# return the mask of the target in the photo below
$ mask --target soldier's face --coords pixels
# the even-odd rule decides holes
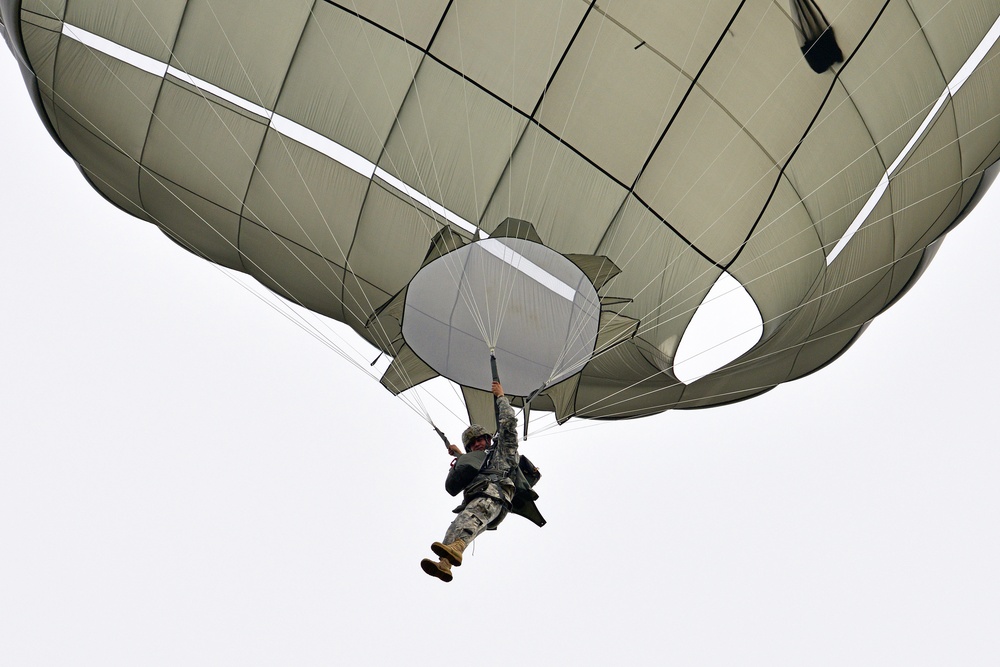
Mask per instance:
[[[483,435],[475,439],[471,444],[470,451],[482,451],[486,449],[490,443],[491,437],[487,435]]]

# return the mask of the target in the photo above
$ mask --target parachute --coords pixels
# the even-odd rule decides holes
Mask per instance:
[[[992,181],[1000,151],[1000,8],[987,0],[857,0],[594,2],[577,0],[309,2],[298,0],[247,3],[206,0],[0,0],[3,30],[43,122],[96,190],[120,209],[157,226],[173,241],[211,262],[246,273],[289,301],[344,323],[392,360],[380,381],[396,395],[440,375],[460,385],[473,422],[493,423],[488,356],[497,354],[508,393],[563,422],[571,417],[616,419],[737,402],[814,372],[844,353],[870,322],[917,281],[948,231],[968,213]]]

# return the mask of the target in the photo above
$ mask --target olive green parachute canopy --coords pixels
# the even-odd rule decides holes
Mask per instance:
[[[5,38],[20,63],[40,117],[96,190],[118,207],[159,227],[176,243],[211,261],[248,273],[281,296],[343,323],[394,359],[381,381],[396,394],[439,374],[461,383],[471,413],[490,418],[488,353],[497,350],[507,391],[558,417],[623,418],[738,401],[812,372],[833,360],[920,275],[945,233],[968,212],[988,185],[1000,150],[1000,7],[995,0],[857,0],[593,2],[574,0],[316,2],[297,0],[246,3],[199,0],[0,0]]]

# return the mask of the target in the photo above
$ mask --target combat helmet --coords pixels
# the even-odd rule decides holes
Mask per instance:
[[[491,435],[485,428],[477,424],[472,424],[463,431],[461,438],[465,449],[468,454],[471,444],[478,438],[485,435],[487,436]]]

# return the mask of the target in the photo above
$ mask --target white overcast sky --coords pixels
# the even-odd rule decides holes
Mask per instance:
[[[0,300],[0,662],[4,665],[552,665],[1000,665],[1000,440],[997,436],[998,315],[994,258],[1000,242],[1000,187],[952,234],[920,282],[837,362],[818,373],[737,405],[610,424],[571,423],[521,446],[543,471],[539,505],[550,524],[540,530],[517,516],[478,540],[451,585],[429,578],[417,566],[453,516],[443,483],[449,459],[431,429],[406,406],[212,266],[181,250],[153,227],[125,216],[95,194],[42,128],[9,53],[0,47],[0,125],[5,130],[0,162]],[[441,424],[456,439],[463,424],[452,418]]]

